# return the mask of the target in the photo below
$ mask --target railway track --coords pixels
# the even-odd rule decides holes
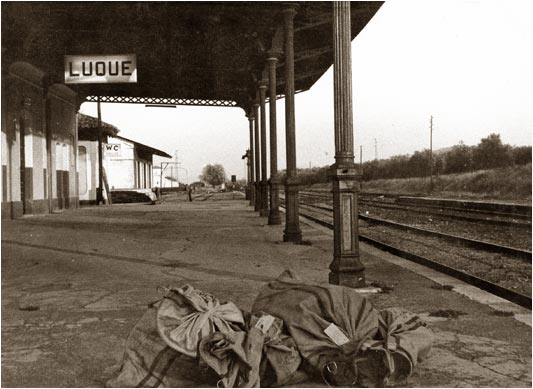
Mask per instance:
[[[193,200],[198,201],[205,201],[209,199],[215,195],[215,193],[203,193],[198,195],[197,195],[193,197]]]
[[[487,241],[500,246],[509,246],[530,252],[532,247],[531,234],[531,223],[514,219],[501,220],[493,217],[489,218],[469,215],[466,210],[452,214],[441,209],[428,210],[421,207],[411,205],[397,204],[391,201],[384,200],[370,203],[364,199],[358,201],[359,205],[358,209],[360,214],[384,220],[430,230],[444,234],[466,237],[476,241]],[[300,200],[306,203],[328,207],[332,206],[332,195],[309,193],[304,192]],[[504,249],[499,252],[510,252]]]
[[[370,223],[386,225],[399,229],[414,232],[418,234],[437,237],[441,239],[467,247],[484,250],[491,252],[507,254],[525,261],[531,262],[532,253],[529,251],[478,240],[466,238],[455,235],[443,233],[411,226],[404,224],[390,221],[379,218],[366,216],[359,213],[359,219],[366,221]],[[303,206],[316,208],[331,212],[333,212],[333,208],[319,205],[301,203]]]
[[[484,218],[482,217],[473,217],[464,215],[464,210],[460,213],[456,211],[458,213],[453,213],[448,210],[444,210],[440,207],[434,207],[432,210],[427,207],[394,204],[362,199],[358,202],[362,205],[384,209],[401,210],[419,214],[434,215],[454,220],[473,222],[483,224],[496,225],[521,228],[531,231],[532,229],[532,223],[523,220],[523,214],[516,218],[521,220],[506,220],[490,218],[490,216],[496,216],[490,213],[489,217]]]
[[[467,221],[482,224],[505,226],[506,227],[520,228],[531,231],[532,227],[530,215],[514,213],[509,213],[450,207],[439,205],[419,204],[399,203],[391,201],[383,200],[370,199],[364,196],[360,196],[358,200],[360,205],[382,209],[397,210],[420,214],[433,215],[452,220]],[[299,193],[303,198],[314,199],[319,199],[329,204],[332,200],[332,196],[325,193],[303,191]]]
[[[425,254],[414,248],[412,239],[408,237],[401,237],[409,243],[406,248],[399,245],[384,241],[383,236],[391,236],[391,232],[384,232],[380,237],[375,234],[359,233],[359,239],[380,249],[401,257],[429,267],[453,277],[531,310],[531,297],[525,294],[501,285],[508,281],[489,280],[472,271],[465,271],[462,267],[475,268],[478,260],[480,267],[491,268],[491,263],[495,266],[490,259],[487,261],[486,255],[480,254],[480,250],[486,252],[495,253],[495,261],[501,260],[506,266],[511,268],[515,267],[521,272],[528,272],[530,281],[531,267],[531,252],[510,247],[501,246],[486,242],[477,241],[447,234],[437,233],[380,219],[366,217],[360,214],[360,218],[370,225],[382,225],[389,229],[401,231],[403,233],[421,235],[438,241],[426,243],[425,250],[430,252],[431,259]],[[332,215],[332,207],[300,203],[301,209],[300,216],[304,217],[328,228],[333,230]],[[478,251],[473,256],[462,252],[454,256],[461,259],[451,265],[442,260],[442,252],[447,252],[446,243],[450,246],[450,251],[455,250],[457,246],[465,246],[471,251]],[[439,246],[439,250],[429,250],[435,246]],[[436,251],[441,252],[440,259],[437,255]],[[522,285],[523,289],[527,288]]]

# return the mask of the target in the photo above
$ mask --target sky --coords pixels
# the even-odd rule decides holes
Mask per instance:
[[[499,133],[504,143],[514,145],[531,145],[533,120],[533,8],[528,1],[401,1],[386,2],[352,43],[352,61],[355,161],[359,161],[360,145],[363,152],[363,161],[386,158],[429,148],[429,120],[433,115],[433,149],[447,148],[459,143],[474,145],[491,133]],[[118,127],[122,136],[176,155],[181,163],[180,180],[195,182],[206,164],[220,163],[224,166],[227,176],[247,177],[242,156],[249,145],[248,121],[241,108],[207,107],[148,108],[140,104],[102,104],[102,120]],[[331,67],[309,91],[297,94],[295,99],[297,166],[301,168],[330,165],[334,162],[333,99],[333,71]],[[285,149],[284,100],[277,100],[278,164],[280,170],[286,168]],[[80,111],[96,117],[96,103],[83,103]],[[161,159],[155,157],[154,161],[157,165]]]

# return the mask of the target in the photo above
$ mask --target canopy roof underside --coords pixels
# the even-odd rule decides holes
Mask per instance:
[[[19,2],[12,3],[2,2],[2,46],[3,66],[18,61],[26,61],[47,72],[51,82],[64,83],[64,55],[137,54],[137,84],[107,84],[71,85],[83,98],[95,95],[225,101],[233,101],[245,110],[254,98],[258,80],[263,77],[267,52],[273,47],[283,48],[283,12],[288,3],[274,2]],[[308,90],[333,63],[332,2],[297,2],[297,12],[294,20],[295,86],[296,91]],[[351,2],[352,39],[359,33],[381,6],[382,2]],[[284,77],[284,64],[281,56],[278,66],[278,94],[283,93]]]

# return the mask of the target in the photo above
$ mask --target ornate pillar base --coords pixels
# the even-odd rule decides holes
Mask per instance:
[[[268,225],[281,225],[281,214],[279,210],[279,183],[278,179],[271,179],[270,192],[270,210],[268,218]]]
[[[255,196],[254,211],[255,211],[259,212],[261,209],[261,197],[260,182],[256,182],[255,184],[254,182],[254,186],[253,190],[255,191]]]
[[[366,284],[365,279],[365,275],[364,270],[359,272],[329,272],[329,284],[340,285],[353,288],[360,288],[365,287]],[[355,260],[359,261],[359,257]]]
[[[358,193],[357,169],[353,163],[334,164],[329,171],[329,175],[333,182],[333,186],[332,191],[333,195],[334,221],[334,257],[330,266],[329,283],[347,286],[356,288],[365,286],[365,268],[359,257],[357,191]]]
[[[286,215],[286,223],[284,231],[283,240],[285,242],[301,243],[302,239],[301,230],[299,224],[299,208],[298,204],[299,196],[298,197],[299,185],[295,182],[291,182],[288,178],[285,187]]]
[[[268,225],[280,225],[281,223],[281,214],[279,210],[280,209],[276,210],[270,210],[269,216],[268,219]]]
[[[261,205],[260,216],[263,217],[268,217],[269,215],[268,203],[269,199],[268,192],[268,183],[264,182],[261,182],[260,187],[261,185]]]

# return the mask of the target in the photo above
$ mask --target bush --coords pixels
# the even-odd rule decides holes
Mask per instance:
[[[501,143],[500,134],[492,134],[482,139],[477,146],[466,146],[462,142],[446,152],[433,155],[431,160],[429,150],[417,151],[412,155],[401,155],[393,156],[387,159],[367,161],[362,164],[362,180],[365,182],[382,179],[400,179],[420,177],[429,177],[431,170],[431,163],[433,163],[433,173],[436,177],[440,174],[453,174],[469,172],[476,170],[491,169],[520,165],[531,164],[531,146],[512,147]],[[299,182],[305,185],[311,185],[319,183],[328,183],[327,173],[329,166],[307,169],[297,169],[297,175]],[[280,178],[285,182],[285,172],[280,172]]]
[[[514,200],[531,201],[531,187],[532,183],[531,170],[531,164],[519,166],[507,167],[495,169],[445,175],[435,178],[432,195],[439,197],[452,197],[480,199]],[[391,179],[383,179],[370,181],[363,184],[363,191],[372,192],[399,193],[409,195],[423,195],[430,192],[429,179],[425,177],[423,178]]]
[[[510,166],[512,163],[511,148],[509,145],[503,145],[499,134],[490,134],[487,138],[483,138],[478,146],[473,150],[473,164],[476,169],[491,169],[501,167]]]
[[[416,151],[409,160],[409,165],[410,177],[425,177],[430,175],[432,162],[429,150],[425,150],[421,152],[420,151]]]
[[[518,165],[522,165],[531,164],[532,162],[532,147],[530,146],[519,146],[521,147],[516,147],[512,149],[512,157],[514,164]]]
[[[473,167],[473,148],[465,145],[461,142],[459,145],[455,146],[449,151],[444,155],[444,174],[457,173],[471,171]]]

